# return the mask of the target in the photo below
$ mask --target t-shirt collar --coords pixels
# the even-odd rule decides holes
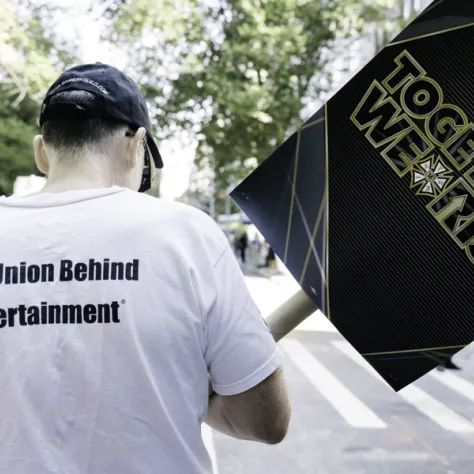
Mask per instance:
[[[4,196],[0,196],[0,206],[11,207],[39,208],[46,207],[53,207],[67,205],[108,196],[122,192],[126,192],[127,189],[117,186],[111,186],[113,187],[82,190],[74,190],[57,193],[39,193],[41,194],[23,196],[13,195],[8,197]]]

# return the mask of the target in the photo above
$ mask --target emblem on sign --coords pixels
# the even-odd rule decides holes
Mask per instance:
[[[467,116],[457,105],[444,103],[444,95],[441,87],[423,68],[406,49],[394,61],[397,68],[382,81],[374,81],[350,117],[352,121],[400,178],[408,174],[411,178],[410,189],[418,195],[433,198],[425,207],[474,264],[474,168],[467,169],[474,159],[474,124],[469,123]],[[456,174],[461,176],[452,184]]]

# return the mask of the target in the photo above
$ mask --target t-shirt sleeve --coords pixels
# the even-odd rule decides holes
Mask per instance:
[[[283,354],[276,344],[264,319],[249,292],[242,272],[229,246],[227,246],[213,268],[212,282],[215,289],[213,303],[205,316],[206,347],[205,358],[215,392],[221,395],[235,395],[246,391],[263,381],[277,369],[283,362]]]

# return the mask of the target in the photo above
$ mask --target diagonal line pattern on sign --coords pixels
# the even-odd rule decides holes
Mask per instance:
[[[286,240],[284,256],[283,262],[286,266],[288,250],[290,238],[293,212],[294,202],[296,191],[296,185],[298,169],[299,155],[299,149],[301,138],[301,133],[302,132],[298,131],[297,140],[296,151],[294,161],[295,161],[294,166],[294,173],[292,185],[292,194],[291,198],[289,214]]]
[[[326,296],[324,308],[326,317],[330,320],[329,295],[329,226],[329,159],[328,131],[328,104],[326,103],[324,107],[325,119],[325,147],[326,169],[326,187],[325,196],[327,204],[326,207],[326,221],[325,219],[326,228],[325,269],[326,273],[325,278],[326,292]]]
[[[474,23],[469,23],[469,24],[457,26],[452,28],[437,31],[414,37],[394,42],[388,44],[387,47],[389,47],[421,39],[441,34],[470,27],[474,26]]]
[[[326,192],[325,190],[321,203],[316,220],[314,226],[313,231],[308,248],[303,268],[299,282],[301,287],[303,283],[309,261],[310,260],[311,250],[317,253],[317,251],[314,247],[314,243],[320,226],[321,219],[326,202]],[[323,277],[324,279],[324,274]]]
[[[307,235],[307,236],[310,241],[312,237],[309,225],[304,212],[297,193],[295,191],[294,196],[294,200],[296,203],[297,208]],[[316,250],[312,244],[309,249],[313,251],[313,254],[316,260],[318,267],[320,271],[323,282],[325,281],[325,275],[324,270]],[[291,180],[287,173],[288,180],[291,184]],[[323,196],[323,203],[322,205],[324,209],[324,197]]]
[[[384,352],[366,353],[360,354],[364,357],[382,355],[398,354],[405,353],[420,353],[428,351],[445,350],[454,349],[458,349],[460,350],[466,347],[466,345],[459,345],[457,346],[436,347],[432,348],[425,348],[406,350]]]
[[[304,130],[320,123],[324,121],[326,119],[323,117],[317,120],[302,126],[300,130]]]

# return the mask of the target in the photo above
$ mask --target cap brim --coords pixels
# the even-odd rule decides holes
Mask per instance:
[[[147,143],[154,161],[156,168],[160,169],[163,168],[163,163],[161,155],[155,142],[151,134],[147,133]]]

